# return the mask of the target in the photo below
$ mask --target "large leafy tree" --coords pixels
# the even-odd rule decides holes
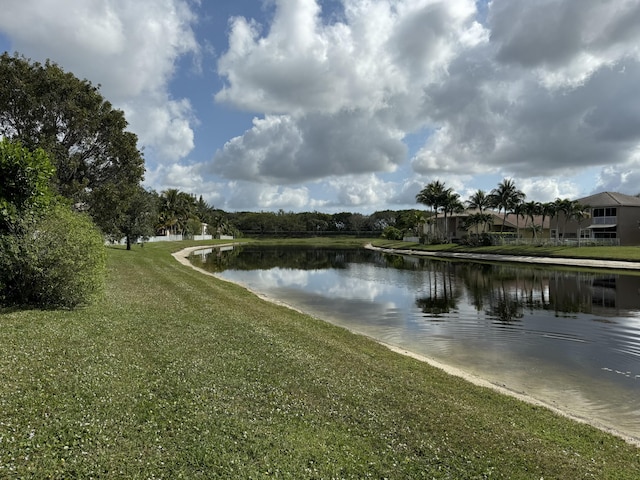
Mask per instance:
[[[114,108],[101,95],[98,87],[63,70],[57,65],[48,61],[43,64],[31,61],[21,56],[4,53],[0,57],[0,135],[7,138],[20,140],[25,147],[32,151],[41,148],[49,155],[55,168],[52,184],[54,191],[71,200],[74,205],[87,209],[98,225],[107,233],[118,233],[112,218],[105,217],[95,207],[107,198],[110,202],[127,203],[142,179],[144,172],[144,160],[137,146],[137,138],[133,133],[126,131],[127,124],[123,112]]]
[[[0,233],[18,233],[19,227],[26,221],[33,218],[39,212],[45,209],[51,201],[52,197],[49,186],[49,181],[55,171],[46,153],[41,149],[31,152],[25,148],[18,142],[13,142],[3,138],[0,142]]]
[[[150,192],[139,186],[131,197],[131,199],[123,213],[119,227],[126,240],[127,251],[131,249],[131,244],[135,242],[140,238],[147,238],[154,235],[158,212],[158,198],[156,192]]]

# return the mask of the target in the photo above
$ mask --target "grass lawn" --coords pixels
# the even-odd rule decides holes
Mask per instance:
[[[0,311],[0,478],[167,478],[377,478],[639,479],[640,475],[640,449],[596,429],[471,384],[414,359],[396,354],[371,340],[263,300],[243,289],[197,272],[176,262],[169,253],[194,243],[150,244],[130,250],[108,248],[108,286],[104,298],[93,306],[73,311]]]
[[[505,245],[501,246],[471,247],[453,244],[429,245],[380,239],[374,239],[371,244],[381,247],[390,248],[449,252],[461,252],[514,255],[539,256],[565,258],[587,258],[607,260],[640,261],[640,246],[591,246],[587,247],[553,246]]]

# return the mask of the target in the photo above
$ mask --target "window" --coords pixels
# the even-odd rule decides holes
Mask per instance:
[[[592,224],[601,225],[615,225],[617,222],[617,207],[600,207],[598,208],[593,208],[592,213]]]
[[[615,207],[608,207],[604,208],[594,208],[593,211],[593,217],[613,217],[617,216],[617,208]]]
[[[598,229],[594,230],[594,238],[602,239],[607,238],[617,238],[617,236],[616,227],[608,227],[610,228],[606,228]]]

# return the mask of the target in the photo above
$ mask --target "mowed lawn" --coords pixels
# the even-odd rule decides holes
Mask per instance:
[[[261,299],[242,288],[202,274],[176,262],[169,253],[194,243],[150,244],[130,250],[108,248],[108,283],[105,298],[95,305],[74,311],[0,311],[0,478],[169,478],[289,478],[293,479],[384,478],[640,479],[640,449],[594,428],[563,418],[549,411],[473,385],[416,360],[392,352],[374,341]]]

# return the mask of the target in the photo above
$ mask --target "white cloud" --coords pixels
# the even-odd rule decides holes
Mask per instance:
[[[574,199],[580,196],[581,192],[580,187],[573,182],[557,177],[547,177],[535,178],[514,179],[515,182],[519,189],[526,194],[526,201],[550,202],[558,198],[567,198]]]
[[[174,73],[175,63],[179,57],[188,53],[198,54],[198,47],[191,26],[195,19],[187,3],[181,0],[66,0],[62,2],[51,0],[4,1],[0,18],[0,29],[9,35],[16,50],[28,57],[42,61],[48,58],[79,77],[101,85],[102,94],[117,107],[124,110],[133,130],[138,134],[141,145],[150,147],[159,153],[161,159],[176,161],[193,149],[192,113],[188,99],[170,99],[168,84]]]
[[[327,182],[329,188],[332,188],[335,192],[336,201],[339,205],[343,205],[349,207],[370,207],[387,204],[394,194],[394,185],[384,182],[380,178],[373,174],[368,175],[350,176],[335,178]]]
[[[601,68],[613,65],[630,55],[637,60],[640,53],[640,4],[634,0],[623,0],[613,3],[596,0],[545,0],[534,2],[526,0],[493,0],[490,10],[491,38],[498,48],[497,59],[502,62],[534,69],[547,87],[580,86],[595,72]]]
[[[226,189],[226,183],[213,181],[203,177],[200,173],[200,165],[182,165],[175,163],[170,165],[158,165],[147,170],[144,183],[147,188],[153,189],[159,192],[169,189],[177,189],[184,192],[190,193],[198,197],[202,196],[205,201],[212,205],[222,209],[226,199],[224,193]]]
[[[342,111],[333,116],[311,114],[303,117],[269,115],[262,119],[253,119],[254,126],[242,136],[234,138],[215,154],[210,171],[231,179],[270,183],[293,183],[337,175],[347,175],[375,171],[392,171],[406,158],[406,149],[397,131],[390,130],[379,119],[365,115],[358,111]]]
[[[637,194],[640,136],[640,0],[605,2],[598,0],[492,0],[486,4],[470,0],[343,0],[337,10],[321,11],[338,3],[315,0],[267,0],[254,18],[235,16],[228,23],[228,46],[216,42],[204,26],[219,11],[241,12],[243,4],[181,0],[24,0],[3,2],[0,30],[8,35],[15,49],[39,61],[49,57],[77,75],[101,84],[106,97],[125,111],[151,165],[146,180],[155,186],[172,186],[197,193],[233,209],[271,209],[298,210],[354,208],[362,211],[415,205],[415,194],[429,181],[438,177],[464,197],[488,178],[513,178],[529,198],[542,201],[588,194],[593,187]],[[199,43],[220,54],[216,61],[220,83],[207,93],[171,95],[175,71],[186,54],[206,62],[215,55],[201,57]],[[230,109],[252,112],[253,124],[234,125],[233,136],[224,145],[207,143],[228,119],[216,116]],[[176,168],[170,164],[190,156],[210,161]],[[195,108],[203,118],[214,120],[195,132]],[[216,106],[201,102],[215,93]],[[214,67],[201,65],[205,76]]]
[[[628,162],[610,166],[604,167],[598,176],[596,188],[599,191],[609,191],[625,193],[631,195],[640,195],[640,146],[639,144]]]
[[[231,192],[230,196],[227,200],[226,205],[230,210],[248,210],[253,211],[258,209],[275,210],[283,209],[287,211],[314,210],[312,202],[310,200],[309,190],[305,187],[288,187],[272,186],[239,181],[241,182],[232,182],[228,185]]]
[[[274,20],[266,33],[253,21],[242,18],[232,19],[229,49],[219,60],[219,72],[228,82],[215,98],[244,109],[267,113],[264,119],[255,119],[253,128],[240,137],[233,138],[215,155],[211,171],[229,178],[265,182],[293,183],[335,176],[393,171],[406,161],[407,150],[402,141],[408,129],[421,128],[427,120],[421,113],[423,83],[444,78],[448,63],[460,49],[486,41],[486,33],[473,18],[475,7],[471,0],[437,1],[403,1],[393,5],[386,2],[346,1],[343,21],[324,23],[317,3],[313,0],[295,2],[277,0]]]

